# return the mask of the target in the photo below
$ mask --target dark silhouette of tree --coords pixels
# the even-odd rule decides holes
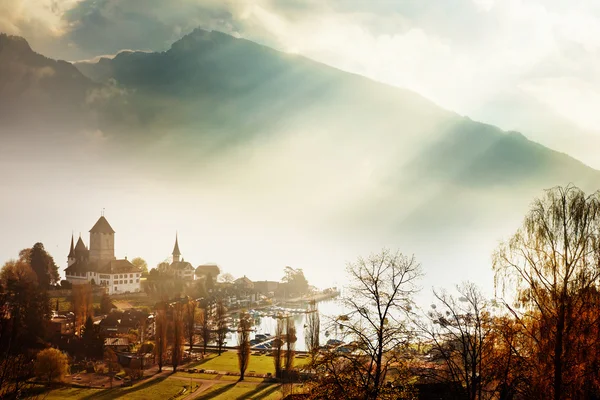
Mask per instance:
[[[238,328],[238,364],[240,372],[240,381],[244,380],[245,373],[249,363],[251,353],[250,344],[250,334],[252,326],[252,319],[248,313],[241,313]]]
[[[207,306],[206,304],[200,309],[199,316],[199,323],[201,327],[202,342],[203,348],[203,354],[205,356],[208,343],[211,341],[212,337],[210,326],[210,320],[208,314]]]
[[[113,308],[113,304],[108,293],[104,292],[101,298],[100,305],[100,310],[102,314],[109,314]]]
[[[277,378],[281,378],[282,374],[283,349],[284,339],[284,321],[282,317],[278,317],[274,339],[272,342],[274,366],[275,368],[275,375]]]
[[[286,345],[284,357],[285,362],[284,366],[285,366],[286,375],[289,377],[294,365],[295,349],[295,344],[297,340],[296,332],[295,323],[293,319],[288,316],[285,320],[285,347]]]
[[[172,326],[171,330],[172,334],[171,341],[172,345],[171,349],[173,372],[176,372],[178,366],[181,364],[183,352],[184,332],[184,315],[185,313],[184,306],[181,302],[177,302],[172,307],[172,318],[171,322]]]
[[[94,324],[92,316],[88,316],[85,323],[83,328],[82,339],[84,350],[86,357],[91,358],[102,358],[103,353],[104,337],[101,327],[98,325]]]
[[[216,313],[216,317],[217,327],[216,338],[218,350],[218,355],[221,355],[225,341],[228,330],[227,321],[227,311],[221,299],[217,301]]]
[[[46,251],[42,243],[37,242],[32,248],[22,250],[19,254],[20,260],[29,264],[37,276],[39,287],[45,290],[47,290],[50,286],[58,283],[60,279],[57,266],[54,261],[53,257],[48,253]]]
[[[46,321],[50,318],[51,309],[47,292],[39,287],[35,273],[28,264],[22,261],[10,261],[5,264],[0,273],[0,286],[2,290],[4,302],[0,306],[3,312],[10,317],[1,321],[0,349],[4,350],[9,349],[10,354],[19,354],[24,353],[29,349],[42,347],[46,331]]]
[[[542,374],[529,375],[528,386],[535,388],[537,393],[556,400],[578,398],[580,389],[588,385],[589,395],[596,395],[600,392],[598,383],[592,383],[587,376],[590,371],[597,370],[599,359],[590,357],[599,321],[596,307],[597,289],[600,284],[600,191],[588,197],[576,187],[568,186],[548,190],[545,197],[535,201],[522,226],[509,241],[501,245],[495,255],[494,266],[496,280],[504,293],[510,290],[516,304],[505,303],[506,307],[523,328],[523,332],[531,338],[529,348],[521,349],[520,355],[525,358],[524,352],[529,353],[528,359],[538,358],[532,368]],[[594,314],[593,318],[581,317]]]
[[[162,372],[162,368],[164,364],[166,356],[167,350],[167,334],[168,330],[167,307],[166,303],[159,303],[155,311],[155,347],[154,347],[157,363],[159,367],[159,372]]]
[[[196,322],[198,321],[197,302],[189,297],[188,301],[185,306],[184,325],[185,332],[189,343],[189,351],[191,356],[195,336]]]

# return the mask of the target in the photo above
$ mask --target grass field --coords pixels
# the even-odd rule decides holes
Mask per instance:
[[[248,399],[275,400],[281,399],[282,397],[279,384],[257,384],[259,385],[244,383],[230,383],[228,384],[218,384],[214,385],[200,395],[197,399],[202,400],[217,400]]]
[[[118,387],[111,389],[92,389],[67,387],[53,390],[40,396],[47,400],[70,399],[108,400],[118,398],[138,400],[153,399],[158,399],[165,400],[179,393],[187,383],[183,381],[175,379],[160,378],[126,388]]]
[[[190,367],[208,370],[235,372],[239,372],[237,353],[234,351],[226,351],[219,356],[215,355],[212,355],[205,359],[196,363],[191,364]],[[250,373],[265,374],[269,373],[274,374],[274,366],[273,357],[265,355],[255,356],[257,355],[252,355],[250,359],[247,371]],[[307,358],[296,359],[294,363],[295,367],[300,367],[308,362]]]

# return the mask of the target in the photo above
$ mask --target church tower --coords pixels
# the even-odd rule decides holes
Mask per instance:
[[[110,261],[115,259],[114,252],[114,236],[115,232],[110,225],[103,214],[90,231],[90,240],[89,257],[90,261]]]
[[[181,253],[180,252],[178,244],[178,238],[176,233],[176,239],[174,249],[172,254],[173,258],[173,262],[179,262],[180,260]]]

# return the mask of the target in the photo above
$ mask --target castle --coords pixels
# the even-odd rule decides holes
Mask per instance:
[[[114,231],[103,214],[90,231],[89,250],[80,236],[76,244],[72,235],[67,267],[65,270],[66,280],[75,285],[85,283],[91,283],[106,287],[109,294],[115,294],[129,292],[140,292],[140,287],[141,270],[126,259],[116,259],[114,253]]]

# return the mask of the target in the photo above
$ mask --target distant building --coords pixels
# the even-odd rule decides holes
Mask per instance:
[[[254,287],[254,283],[248,278],[244,275],[243,277],[239,278],[234,281],[234,284],[236,288],[245,289],[253,289]]]
[[[74,333],[74,319],[72,316],[62,315],[55,315],[47,322],[48,326],[48,330],[51,336],[72,336]]]
[[[102,215],[90,231],[90,248],[88,249],[80,236],[75,246],[72,235],[67,267],[65,270],[66,280],[75,285],[85,283],[93,283],[106,287],[109,294],[115,294],[129,292],[140,292],[140,286],[141,270],[129,262],[126,258],[117,260],[114,255],[114,231],[104,216]]]
[[[201,265],[196,268],[195,273],[196,278],[207,277],[212,277],[213,283],[215,282],[217,278],[220,273],[220,269],[217,264],[210,263],[206,263]]]
[[[176,277],[183,280],[195,280],[195,270],[191,263],[185,261],[181,256],[178,244],[178,238],[176,234],[176,239],[172,255],[173,257],[173,261],[169,266],[169,270],[171,274]]]
[[[279,287],[280,282],[274,281],[270,281],[264,280],[266,281],[257,281],[253,282],[254,289],[258,292],[264,295],[272,295],[276,292]]]

